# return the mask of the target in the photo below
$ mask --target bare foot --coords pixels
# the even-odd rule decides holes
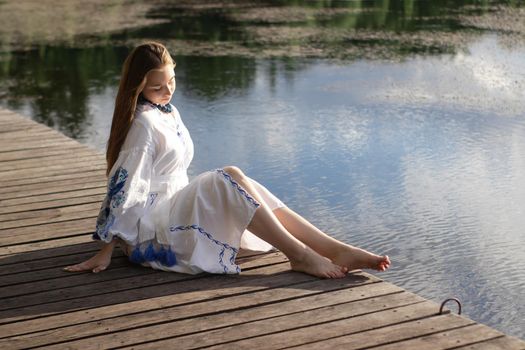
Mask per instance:
[[[290,259],[292,270],[308,274],[322,278],[341,278],[345,277],[348,271],[345,267],[339,266],[333,263],[328,259],[318,254],[309,248],[306,248],[303,256],[301,259],[293,260]]]
[[[391,263],[389,257],[386,255],[382,256],[371,253],[365,250],[348,245],[334,256],[332,260],[335,264],[346,267],[349,270],[369,268],[379,271],[384,271],[388,269]]]

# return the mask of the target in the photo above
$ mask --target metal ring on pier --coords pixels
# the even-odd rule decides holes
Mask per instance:
[[[443,312],[443,309],[445,305],[448,301],[454,301],[457,303],[458,307],[458,314],[461,315],[462,310],[462,306],[460,300],[456,298],[449,298],[445,300],[444,300],[441,305],[439,312],[440,316]]]

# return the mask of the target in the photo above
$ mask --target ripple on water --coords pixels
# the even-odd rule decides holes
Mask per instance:
[[[215,102],[210,103],[207,108],[207,112],[213,115],[220,116],[226,116],[233,115],[247,119],[272,118],[272,120],[283,119],[287,119],[287,117],[292,117],[296,115],[296,110],[293,104],[277,98],[267,99],[253,99],[246,97],[237,99],[235,98],[225,99]]]

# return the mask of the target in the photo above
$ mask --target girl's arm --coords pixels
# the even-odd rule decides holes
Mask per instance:
[[[74,265],[65,267],[64,270],[70,272],[76,272],[91,271],[97,273],[104,270],[109,266],[114,248],[117,242],[117,239],[113,239],[110,243],[102,243],[102,246],[100,250],[96,255],[89,259],[81,263]]]

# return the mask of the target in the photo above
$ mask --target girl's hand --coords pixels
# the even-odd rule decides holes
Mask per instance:
[[[70,266],[65,267],[64,270],[70,272],[81,272],[90,270],[94,273],[100,272],[106,269],[110,264],[113,251],[118,239],[114,239],[109,243],[104,243],[101,248],[99,252],[94,256],[88,260],[78,264]]]
[[[111,254],[106,254],[108,253],[102,250],[90,259],[78,264],[70,266],[65,267],[64,271],[72,272],[76,272],[91,271],[95,274],[104,270],[110,265],[111,259]]]

